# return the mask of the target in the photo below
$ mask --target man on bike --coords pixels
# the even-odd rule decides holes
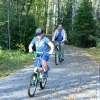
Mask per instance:
[[[64,61],[64,42],[68,40],[67,39],[66,31],[63,29],[62,24],[58,24],[58,27],[53,34],[52,39],[53,43],[54,42],[56,41],[61,42],[61,48],[62,56],[61,60]]]
[[[36,37],[34,37],[29,46],[29,52],[33,52],[33,49],[32,48],[34,44],[36,48],[36,52],[44,52],[44,55],[42,57],[42,65],[44,72],[44,76],[47,77],[48,77],[48,71],[49,69],[47,65],[47,61],[49,60],[50,54],[53,54],[54,50],[54,46],[52,42],[46,37],[43,35],[43,31],[41,28],[37,28],[39,29],[36,29],[36,33],[35,31]],[[50,51],[49,49],[50,46]]]

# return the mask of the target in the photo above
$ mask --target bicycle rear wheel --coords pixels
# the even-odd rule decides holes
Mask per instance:
[[[60,54],[59,58],[59,62],[62,62],[62,55]]]
[[[44,89],[47,81],[47,78],[45,77],[44,76],[40,82],[40,88],[43,89]]]
[[[37,83],[37,78],[36,74],[33,74],[30,79],[30,82],[28,88],[28,94],[31,98],[32,97],[35,95],[36,89],[38,82]]]

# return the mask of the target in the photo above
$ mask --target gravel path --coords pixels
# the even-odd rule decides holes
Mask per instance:
[[[50,69],[48,80],[46,86],[47,87],[43,90],[40,89],[39,86],[38,86],[35,97],[32,98],[28,97],[27,90],[28,85],[30,77],[30,74],[31,76],[33,70],[33,66],[29,66],[29,67],[24,69],[9,76],[3,79],[0,79],[0,100],[100,100],[99,89],[100,89],[99,80],[99,65],[83,51],[81,49],[69,46],[66,46],[65,49],[65,61],[58,65],[59,66],[55,65],[54,60],[54,56],[52,56],[49,62],[50,67],[51,65],[51,71]]]

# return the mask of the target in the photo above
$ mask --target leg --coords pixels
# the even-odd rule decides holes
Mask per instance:
[[[47,73],[49,69],[48,70],[47,62],[49,59],[50,55],[49,54],[45,54],[44,56],[43,54],[42,61],[42,65],[44,72],[44,76],[47,77],[48,77],[48,73]]]
[[[64,42],[62,42],[61,45],[61,47],[62,59],[64,59]]]
[[[47,63],[43,58],[42,62],[42,66],[45,73],[47,70]]]

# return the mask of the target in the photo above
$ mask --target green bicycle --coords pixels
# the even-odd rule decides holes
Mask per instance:
[[[59,63],[60,62],[61,62],[62,53],[61,52],[61,42],[58,41],[54,43],[55,45],[55,64],[58,65]]]
[[[36,60],[34,61],[37,61],[37,66],[35,66],[33,74],[31,75],[30,82],[28,88],[28,94],[31,98],[32,97],[35,95],[36,89],[38,85],[39,82],[40,84],[40,88],[43,89],[44,89],[47,81],[47,77],[44,77],[44,72],[42,66],[40,66],[41,61],[43,53],[41,52],[34,52],[35,55]],[[37,55],[42,55],[38,57],[36,57],[36,56]]]

